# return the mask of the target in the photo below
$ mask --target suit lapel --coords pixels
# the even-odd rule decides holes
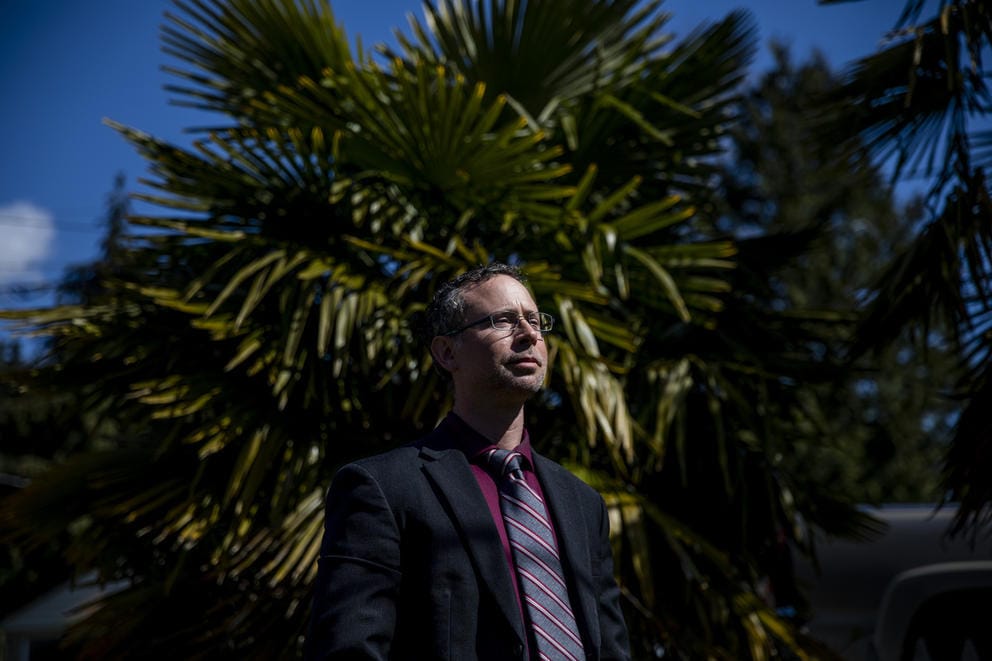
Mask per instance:
[[[514,589],[506,562],[501,542],[485,499],[463,453],[458,450],[437,450],[425,447],[421,449],[421,456],[424,461],[424,471],[440,493],[459,528],[467,541],[467,549],[482,580],[522,643],[525,639]]]
[[[591,553],[588,526],[578,506],[582,501],[574,486],[574,477],[559,465],[533,451],[535,471],[541,483],[547,507],[555,529],[563,566],[572,579],[572,599],[578,601],[572,605],[584,626],[585,634],[589,636],[592,649],[598,649],[599,635],[595,585],[590,571],[591,563]]]

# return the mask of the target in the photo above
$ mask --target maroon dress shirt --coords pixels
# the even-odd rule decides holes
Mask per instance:
[[[502,514],[500,509],[498,488],[494,478],[484,467],[484,456],[488,450],[498,448],[490,440],[475,430],[454,413],[449,413],[443,424],[447,425],[455,438],[459,448],[463,451],[469,461],[471,469],[485,498],[501,541],[509,570],[514,578],[513,583],[522,618],[524,617],[523,604],[521,600],[515,565]],[[533,458],[528,432],[524,429],[521,442],[514,450],[522,454],[527,460],[523,469],[525,481],[546,502],[540,483],[533,469]],[[551,521],[556,546],[558,544],[557,533]]]

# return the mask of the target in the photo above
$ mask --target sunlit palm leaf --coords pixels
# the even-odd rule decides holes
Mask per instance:
[[[538,128],[559,105],[607,86],[613,88],[627,84],[637,76],[645,60],[664,45],[658,34],[668,17],[657,13],[660,2],[652,1],[639,8],[633,0],[609,1],[554,0],[542,2],[508,2],[504,11],[493,13],[485,0],[444,0],[436,7],[426,6],[427,30],[416,20],[412,25],[418,43],[401,38],[407,57],[428,53],[435,62],[455,68],[470,81],[484,81],[493,94],[506,94],[516,108]]]
[[[191,70],[172,67],[169,71],[190,82],[185,86],[171,86],[167,88],[181,96],[185,104],[248,119],[258,114],[268,119],[281,116],[281,110],[270,106],[266,96],[281,85],[293,85],[301,75],[317,79],[325,69],[340,70],[354,60],[344,32],[334,19],[330,4],[322,0],[307,0],[290,6],[274,0],[244,0],[227,3],[181,0],[175,3],[182,13],[169,15],[171,22],[163,27],[164,51],[185,63]]]
[[[970,143],[970,124],[992,109],[992,95],[981,72],[982,55],[992,41],[992,16],[983,2],[941,3],[940,11],[932,19],[909,26],[907,22],[919,20],[922,5],[907,4],[902,20],[906,28],[895,35],[891,45],[857,63],[848,73],[849,81],[841,92],[844,102],[856,104],[862,111],[858,128],[866,138],[867,144],[885,159],[895,157],[897,175],[905,169],[911,173],[936,174],[934,192],[940,191],[957,177],[955,170],[968,176],[974,168],[988,165],[988,161],[971,161],[974,155]]]

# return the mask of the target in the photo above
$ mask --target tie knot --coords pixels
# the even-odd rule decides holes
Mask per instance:
[[[487,468],[491,474],[498,478],[511,477],[515,478],[522,477],[522,467],[524,458],[522,454],[518,452],[502,449],[496,449],[489,452],[487,456]]]

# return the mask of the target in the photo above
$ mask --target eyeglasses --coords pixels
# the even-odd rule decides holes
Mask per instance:
[[[444,337],[458,334],[469,328],[488,322],[495,331],[516,331],[519,327],[521,320],[525,321],[533,329],[543,334],[551,331],[554,324],[554,318],[548,313],[540,312],[521,315],[511,312],[502,312],[489,315],[467,324],[457,329],[443,333]]]

